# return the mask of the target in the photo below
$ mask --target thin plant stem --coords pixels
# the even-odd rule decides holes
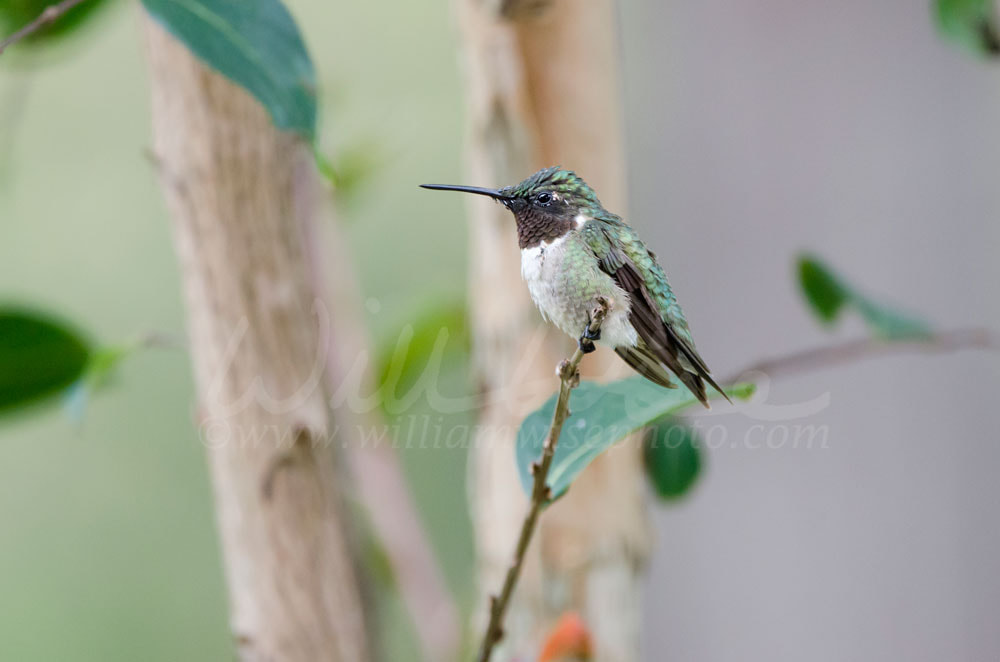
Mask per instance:
[[[0,55],[10,46],[33,34],[42,28],[54,22],[70,10],[86,0],[63,0],[63,1],[46,7],[38,17],[8,37],[0,41]]]
[[[522,568],[524,559],[542,510],[551,497],[551,489],[546,483],[562,428],[569,414],[569,400],[571,391],[579,384],[578,367],[584,355],[583,347],[578,347],[570,359],[561,361],[557,368],[557,374],[560,379],[560,388],[551,424],[543,448],[541,458],[532,464],[533,484],[529,507],[521,528],[512,562],[506,574],[500,594],[490,596],[489,613],[489,622],[482,640],[478,657],[478,662],[488,662],[496,645],[503,637],[503,620]],[[601,297],[592,312],[588,330],[591,336],[597,334],[609,310],[610,302]]]

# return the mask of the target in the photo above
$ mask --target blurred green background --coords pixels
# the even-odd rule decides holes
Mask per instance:
[[[23,414],[0,421],[0,660],[218,660],[231,658],[224,589],[203,452],[192,420],[193,386],[184,350],[143,351],[125,362],[110,389],[93,398],[80,425],[55,409],[41,416]],[[184,338],[184,322],[169,223],[154,171],[143,153],[150,143],[148,89],[137,4],[117,2],[75,39],[31,60],[11,50],[0,65],[0,298],[36,304],[67,316],[108,344],[154,331]],[[450,181],[459,179],[461,108],[455,40],[448,3],[399,3],[392,22],[385,20],[385,8],[375,3],[317,3],[300,0],[289,3],[311,49],[321,84],[321,143],[328,154],[371,144],[378,156],[374,171],[342,207],[340,217],[357,258],[370,328],[377,345],[393,341],[399,326],[430,306],[461,300],[464,291],[465,233],[460,199],[419,195],[416,184],[428,179]],[[471,541],[464,496],[465,451],[402,454],[408,472],[434,478],[411,483],[452,585],[464,601],[470,599]],[[411,636],[405,615],[390,601],[387,629],[396,639],[387,645],[404,652]],[[449,365],[442,389],[464,389],[463,366]]]

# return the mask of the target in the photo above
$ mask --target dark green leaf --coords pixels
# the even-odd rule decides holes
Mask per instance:
[[[561,496],[580,472],[598,456],[634,431],[698,403],[685,388],[665,389],[639,376],[635,376],[606,384],[585,381],[573,390],[570,399],[570,415],[564,425],[547,481],[555,499]],[[557,396],[553,395],[543,406],[526,417],[518,432],[516,444],[516,461],[523,489],[529,494],[532,486],[531,464],[538,460],[551,423]],[[745,399],[753,393],[754,387],[750,384],[740,384],[725,390],[730,396]]]
[[[928,324],[912,316],[876,302],[849,285],[816,257],[805,255],[800,257],[798,262],[799,284],[808,303],[822,323],[830,325],[844,308],[850,308],[859,313],[875,336],[885,340],[909,340],[931,338],[932,330]]]
[[[402,329],[392,347],[385,347],[378,354],[379,380],[382,408],[387,415],[397,415],[406,410],[410,403],[408,397],[423,376],[436,380],[439,376],[442,362],[448,353],[459,352],[466,354],[469,348],[469,335],[467,325],[467,313],[464,303],[458,302],[433,309]]]
[[[144,6],[156,20],[210,66],[246,89],[267,108],[276,126],[298,133],[310,141],[314,140],[316,125],[316,83],[313,65],[294,20],[279,0],[142,0]]]
[[[669,417],[651,427],[649,433],[643,442],[643,457],[645,470],[657,495],[664,500],[676,499],[687,493],[695,483],[700,473],[702,461],[700,439],[694,428],[675,418]]]
[[[936,0],[934,7],[937,26],[942,36],[974,55],[993,57],[1000,55],[1000,35],[997,28],[997,19],[993,5],[993,0]]]
[[[83,375],[91,356],[90,346],[83,336],[70,326],[48,315],[19,308],[3,307],[0,311],[0,414],[60,392]]]
[[[833,321],[849,296],[848,291],[843,287],[835,276],[817,259],[810,256],[801,256],[798,263],[799,281],[805,298],[821,321],[828,323]]]
[[[87,0],[69,10],[55,21],[41,28],[21,41],[18,45],[33,46],[47,44],[58,38],[74,33],[94,16],[100,8],[109,4],[108,0]],[[40,16],[50,5],[54,4],[53,0],[1,0],[0,5],[0,34],[5,36],[22,28]]]

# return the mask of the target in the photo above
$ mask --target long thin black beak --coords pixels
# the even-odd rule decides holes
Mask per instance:
[[[420,186],[425,189],[455,191],[464,192],[487,196],[499,200],[504,200],[508,198],[498,190],[478,187],[451,185],[438,185],[426,184]]]

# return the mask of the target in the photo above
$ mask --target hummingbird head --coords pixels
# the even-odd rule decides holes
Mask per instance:
[[[523,249],[535,246],[544,241],[552,241],[574,229],[603,208],[594,191],[574,172],[556,166],[540,170],[518,184],[498,189],[491,189],[461,186],[423,185],[424,188],[439,190],[454,190],[489,196],[501,203],[514,214],[517,224],[519,246]]]

